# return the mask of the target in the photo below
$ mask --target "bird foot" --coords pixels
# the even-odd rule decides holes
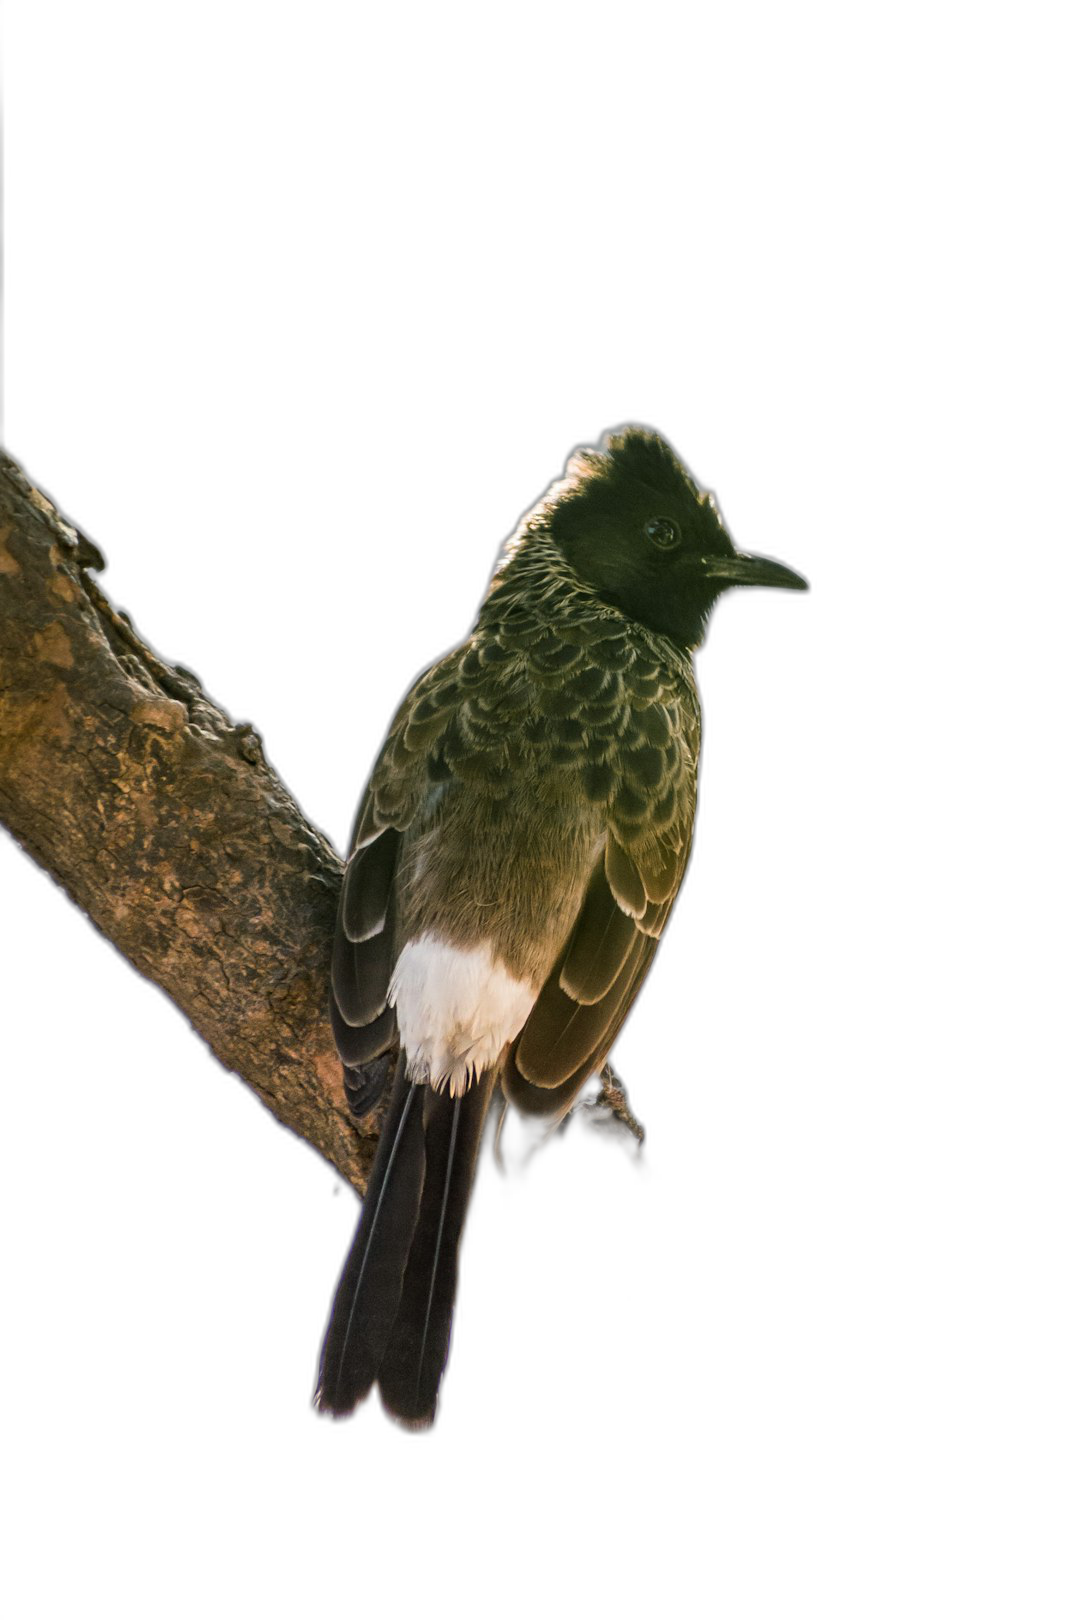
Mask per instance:
[[[626,1088],[610,1063],[606,1063],[600,1075],[601,1088],[596,1097],[585,1102],[584,1107],[593,1112],[594,1122],[601,1124],[615,1122],[627,1129],[640,1145],[645,1140],[645,1129],[630,1107]]]

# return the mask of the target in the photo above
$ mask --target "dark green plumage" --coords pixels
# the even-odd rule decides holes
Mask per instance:
[[[407,1065],[398,1064],[390,1120],[406,1122],[409,1174],[394,1172],[385,1139],[324,1345],[317,1404],[338,1414],[350,1410],[377,1379],[389,1410],[411,1425],[432,1420],[449,1333],[458,1240],[492,1081],[525,1110],[564,1112],[586,1079],[601,1067],[644,977],[685,871],[694,822],[700,715],[691,658],[716,597],[731,584],[804,585],[781,565],[737,555],[712,497],[700,492],[667,443],[648,430],[631,427],[580,454],[507,545],[469,639],[420,677],[396,715],[362,801],[341,901],[334,957],[331,1017],[357,1109],[373,1105],[404,1029]],[[440,1074],[417,1030],[445,1003],[438,1039],[461,1054]],[[473,972],[456,979],[458,957],[491,962],[491,1031]],[[392,1322],[373,1354],[365,1321]],[[418,1085],[438,1100],[420,1110],[409,1094]],[[406,973],[405,961],[425,965],[431,983]],[[471,1081],[469,1052],[487,1053]],[[477,1005],[459,1006],[465,979]],[[390,1262],[381,1247],[394,1234]],[[429,1172],[416,1175],[417,1151]]]

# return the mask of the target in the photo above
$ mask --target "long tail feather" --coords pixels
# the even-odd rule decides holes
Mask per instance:
[[[395,1323],[424,1188],[424,1144],[423,1099],[406,1078],[403,1055],[398,1062],[390,1104],[373,1167],[359,1225],[340,1278],[323,1344],[315,1403],[318,1408],[341,1417],[366,1396],[375,1380]]]
[[[339,1282],[322,1351],[315,1405],[336,1416],[347,1414],[366,1397],[376,1380],[386,1409],[407,1426],[423,1427],[432,1423],[448,1352],[458,1272],[458,1253],[486,1116],[495,1086],[496,1072],[487,1073],[458,1098],[407,1081],[403,1057],[399,1057],[389,1104],[359,1225]]]
[[[434,1420],[439,1387],[447,1359],[458,1274],[458,1253],[486,1116],[497,1076],[491,1071],[457,1098],[428,1090],[424,1098],[424,1138],[426,1162],[423,1193],[395,1323],[377,1377],[384,1406],[398,1420],[411,1427],[425,1427]]]

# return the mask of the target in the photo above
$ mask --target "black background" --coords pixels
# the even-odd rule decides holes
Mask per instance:
[[[54,1431],[138,1457],[155,1477],[199,1456],[225,1470],[265,1455],[334,1490],[382,1462],[422,1489],[478,1466],[569,1478],[582,1512],[598,1483],[626,1494],[708,1465],[739,1500],[772,1503],[857,1463],[883,1325],[875,1278],[888,1229],[871,1192],[881,1173],[888,1110],[867,1079],[844,998],[859,949],[846,922],[851,850],[863,817],[857,755],[874,693],[852,681],[856,562],[874,513],[857,463],[866,410],[860,351],[886,316],[860,295],[848,215],[859,204],[818,148],[777,159],[753,220],[729,214],[732,167],[619,160],[620,143],[568,167],[498,166],[495,133],[462,134],[454,153],[356,118],[352,86],[323,59],[177,58],[156,49],[134,76],[74,40],[49,69],[50,118],[10,75],[6,89],[5,441],[30,475],[108,555],[107,589],[159,652],[196,670],[212,696],[263,733],[270,759],[311,817],[341,845],[383,728],[411,677],[466,632],[500,542],[579,445],[628,420],[654,424],[716,495],[740,547],[782,558],[811,580],[810,597],[742,592],[723,604],[698,665],[707,723],[697,847],[688,886],[616,1059],[650,1135],[644,1172],[601,1144],[572,1136],[520,1188],[483,1173],[466,1243],[455,1346],[435,1437],[406,1440],[371,1410],[337,1430],[307,1409],[326,1309],[354,1218],[350,1194],[222,1072],[155,989],[139,981],[8,841],[0,841],[10,958],[4,967],[9,1029],[27,1044],[13,1069],[10,1149],[28,1169],[13,1294]]]

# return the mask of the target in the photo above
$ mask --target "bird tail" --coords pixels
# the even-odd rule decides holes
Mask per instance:
[[[439,1387],[447,1359],[458,1271],[458,1252],[486,1116],[496,1080],[495,1071],[483,1075],[459,1097],[407,1080],[403,1054],[400,1058],[359,1224],[339,1281],[322,1350],[315,1406],[336,1416],[348,1414],[378,1383],[383,1403],[390,1414],[409,1427],[426,1427],[434,1420]]]

